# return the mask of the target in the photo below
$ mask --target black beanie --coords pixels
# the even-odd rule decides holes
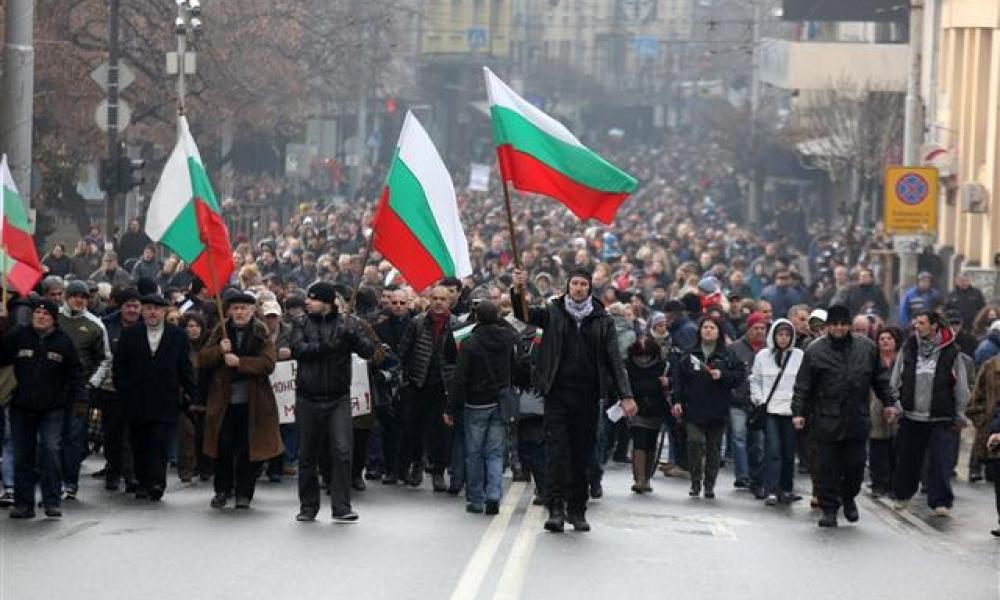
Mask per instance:
[[[325,281],[319,281],[310,286],[307,293],[308,298],[321,301],[332,305],[335,303],[336,293],[336,289],[333,284]]]
[[[41,299],[36,302],[34,306],[35,309],[42,308],[51,315],[54,320],[58,323],[59,305],[48,299]]]
[[[830,307],[827,312],[827,324],[851,324],[851,315],[850,311],[846,306],[837,304]]]
[[[568,273],[567,278],[567,292],[569,287],[569,282],[575,277],[586,279],[591,289],[593,288],[592,275],[588,270],[581,268],[574,268]]]

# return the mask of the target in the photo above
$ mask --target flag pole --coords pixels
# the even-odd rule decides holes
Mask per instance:
[[[221,326],[222,334],[223,339],[228,339],[228,334],[225,325],[226,318],[223,309],[217,275],[214,265],[212,254],[207,243],[205,250],[208,254],[208,264],[211,275],[216,307],[217,307],[219,322]]]
[[[8,301],[8,285],[7,266],[8,262],[6,246],[5,243],[0,242],[0,250],[3,254],[2,259],[2,300],[3,310],[5,313]]]
[[[504,202],[507,220],[509,236],[513,254],[515,268],[523,271],[523,267],[518,246],[512,212],[510,197],[508,186],[508,181],[501,175],[504,198]],[[529,318],[525,286],[518,285],[517,288],[520,294],[520,301],[522,313],[525,315],[525,319]]]

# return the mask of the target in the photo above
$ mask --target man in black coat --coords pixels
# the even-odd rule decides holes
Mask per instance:
[[[982,291],[972,285],[972,279],[968,273],[963,272],[956,277],[954,289],[950,292],[946,300],[946,305],[955,307],[961,315],[962,329],[967,332],[971,330],[976,316],[985,305],[985,299]],[[955,321],[950,316],[948,321]]]
[[[382,445],[385,465],[382,481],[384,485],[395,485],[400,477],[407,475],[402,471],[407,465],[400,465],[401,459],[400,451],[402,432],[402,408],[397,387],[393,385],[391,379],[387,378],[382,381],[383,398],[375,407],[375,413],[382,431]],[[374,325],[374,330],[379,340],[386,344],[399,361],[399,344],[410,322],[408,297],[404,290],[396,289],[389,293],[388,310]],[[379,375],[392,375],[389,371],[382,368]]]
[[[296,377],[296,421],[300,437],[298,487],[300,511],[295,519],[302,522],[314,521],[320,507],[319,466],[324,451],[329,456],[331,468],[328,483],[333,521],[343,523],[356,522],[359,516],[352,510],[350,498],[353,434],[350,393],[352,352],[368,360],[374,355],[374,343],[360,330],[360,325],[354,318],[339,314],[335,303],[336,290],[332,283],[322,281],[313,284],[308,290],[307,317],[295,322],[289,343],[293,358],[299,362]]]
[[[34,518],[35,489],[41,475],[42,500],[46,517],[61,517],[60,500],[61,480],[60,447],[64,417],[74,404],[86,400],[82,367],[72,340],[57,325],[59,306],[47,298],[34,304],[30,326],[17,327],[5,336],[0,344],[0,365],[13,365],[17,385],[13,393],[10,409],[11,425],[15,462],[15,504],[10,513],[11,518]]]
[[[845,519],[854,523],[859,517],[855,500],[863,480],[866,454],[866,444],[871,428],[869,405],[869,390],[873,389],[886,408],[886,419],[891,421],[898,413],[895,393],[890,386],[889,371],[882,365],[876,346],[868,338],[850,334],[851,316],[847,306],[835,305],[828,310],[828,334],[817,339],[807,348],[795,382],[792,405],[794,427],[800,431],[808,422],[818,448],[818,473],[816,479],[818,498],[823,515],[818,524],[822,527],[837,527],[837,510],[843,505]]]
[[[114,354],[113,371],[114,383],[125,408],[138,483],[135,494],[136,499],[147,498],[156,502],[161,499],[166,486],[166,473],[171,430],[175,428],[179,412],[188,408],[197,398],[197,389],[190,359],[187,335],[181,328],[165,323],[164,318],[168,303],[159,293],[141,297],[143,322],[123,330]]]
[[[633,398],[622,356],[619,351],[613,321],[599,301],[591,296],[592,284],[590,272],[575,269],[569,276],[566,293],[543,307],[535,307],[525,313],[524,287],[527,281],[527,272],[515,269],[511,298],[516,317],[525,322],[542,328],[544,333],[536,370],[536,387],[545,398],[546,464],[546,496],[550,515],[544,526],[547,531],[562,532],[567,520],[578,531],[589,531],[590,526],[585,517],[588,489],[587,468],[594,454],[601,399],[614,397],[620,400],[626,416],[633,416],[639,410]]]

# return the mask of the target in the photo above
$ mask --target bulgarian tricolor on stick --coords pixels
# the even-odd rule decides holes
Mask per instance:
[[[521,97],[488,69],[484,67],[488,91],[494,141],[497,151],[501,175],[505,182],[510,181],[517,190],[545,195],[557,200],[565,205],[582,220],[593,218],[608,224],[612,222],[618,208],[637,186],[636,179],[616,167],[586,147],[562,124]]]
[[[22,295],[27,295],[34,287],[42,276],[43,272],[30,230],[30,226],[25,208],[10,171],[7,156],[3,155],[0,167],[0,183],[3,195],[0,211],[2,218],[2,237],[0,247],[3,273],[5,280],[3,286],[4,297],[2,301],[6,302],[6,293],[9,285]]]
[[[453,181],[429,136],[413,114],[407,112],[395,154],[389,170],[385,187],[372,222],[374,248],[397,268],[418,293],[444,277],[464,277],[472,273],[467,240],[460,221]]]
[[[219,212],[219,206],[193,137],[190,133],[186,118],[182,114],[178,119],[178,140],[166,164],[151,199],[146,222],[146,233],[153,241],[162,243],[178,255],[204,284],[207,294],[218,294],[228,281],[234,267],[228,231]]]

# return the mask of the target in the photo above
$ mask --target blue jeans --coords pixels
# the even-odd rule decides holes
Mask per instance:
[[[0,409],[0,438],[2,441],[2,454],[3,458],[2,469],[0,469],[0,481],[4,489],[11,490],[14,488],[14,477],[15,461],[13,449],[13,440],[11,432],[11,421],[9,413],[10,408]]]
[[[768,414],[766,420],[766,458],[764,474],[764,486],[766,493],[774,495],[785,492],[789,493],[793,491],[796,444],[796,435],[792,422],[792,417]]]
[[[749,430],[748,425],[748,413],[740,408],[730,407],[731,448],[734,465],[735,480],[745,482],[751,487],[759,487],[762,483],[762,475],[764,459],[764,430]]]
[[[66,410],[62,427],[62,436],[61,457],[63,489],[76,492],[79,486],[79,476],[81,464],[85,456],[87,440],[89,409],[84,416],[77,416],[74,409],[71,407]]]
[[[499,502],[502,494],[502,481],[506,427],[500,416],[499,407],[495,406],[487,408],[466,408],[464,412],[465,421],[466,487],[466,497],[469,504],[480,507],[487,501]]]
[[[10,409],[15,456],[15,501],[18,506],[33,509],[35,498],[35,487],[39,480],[37,467],[40,467],[43,505],[57,508],[60,504],[61,465],[60,460],[61,442],[65,411],[61,409],[40,413],[15,408]]]

